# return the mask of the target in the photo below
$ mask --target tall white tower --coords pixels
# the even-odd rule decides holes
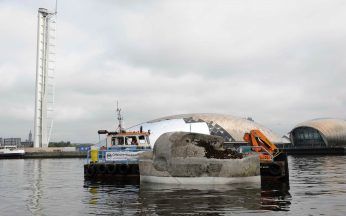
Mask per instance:
[[[36,90],[35,107],[34,146],[35,148],[42,147],[48,147],[53,124],[52,116],[54,100],[54,87],[53,82],[54,78],[55,58],[55,42],[56,20],[56,16],[57,12],[51,12],[44,8],[39,8],[38,13],[37,45],[36,74]]]

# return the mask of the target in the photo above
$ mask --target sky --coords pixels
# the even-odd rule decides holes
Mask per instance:
[[[98,140],[97,129],[114,129],[116,124],[115,108],[118,100],[123,111],[125,127],[168,115],[187,113],[220,113],[243,117],[248,117],[282,135],[286,134],[298,123],[311,119],[329,117],[346,119],[346,82],[346,1],[304,0],[272,0],[164,1],[66,0],[58,1],[54,123],[51,141],[94,142]],[[37,15],[38,7],[54,9],[55,0],[0,0],[0,137],[20,137],[25,140],[34,127]]]

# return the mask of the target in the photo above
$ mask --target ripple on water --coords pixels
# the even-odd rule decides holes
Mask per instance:
[[[83,178],[83,166],[84,160],[78,159],[11,160],[0,160],[0,206],[4,215],[85,215],[89,214],[108,215],[167,215],[171,214],[208,215],[248,214],[303,215],[346,215],[345,209],[346,189],[346,156],[320,157],[295,157],[289,156],[290,180],[289,184],[284,183],[276,184],[272,182],[265,184],[260,188],[242,184],[225,186],[204,186],[184,187],[177,185],[122,185],[98,182],[85,182]]]

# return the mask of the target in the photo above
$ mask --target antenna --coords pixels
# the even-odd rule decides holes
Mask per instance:
[[[121,110],[118,105],[118,100],[117,103],[117,109],[116,109],[118,124],[118,129],[120,133],[123,131],[122,124],[123,118],[121,114]]]
[[[55,5],[55,14],[57,14],[57,12],[58,0],[56,0]]]

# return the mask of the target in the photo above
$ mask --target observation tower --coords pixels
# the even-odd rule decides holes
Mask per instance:
[[[54,101],[54,82],[55,54],[55,43],[56,39],[55,35],[56,31],[56,18],[57,10],[51,12],[44,8],[39,8],[38,11],[37,45],[36,68],[36,86],[35,109],[34,132],[34,148],[44,147],[48,147],[53,125],[53,120],[52,116]]]

